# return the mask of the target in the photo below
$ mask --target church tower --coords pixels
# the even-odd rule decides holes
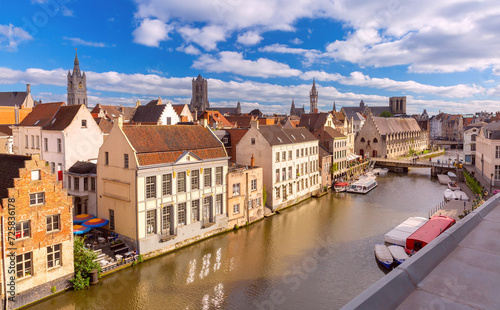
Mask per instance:
[[[83,104],[88,107],[87,95],[86,80],[86,76],[84,71],[83,74],[80,70],[78,57],[75,51],[75,56],[73,74],[68,70],[67,83],[67,105],[73,105]]]
[[[210,105],[208,99],[208,87],[207,80],[198,75],[195,81],[193,77],[192,84],[192,98],[189,107],[191,111],[195,111],[201,112],[209,109]]]
[[[313,84],[310,93],[310,113],[318,113],[318,93],[316,89],[315,83],[315,79],[313,77]]]

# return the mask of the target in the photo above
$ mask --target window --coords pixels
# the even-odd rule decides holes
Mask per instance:
[[[35,147],[35,139],[34,135],[31,135],[31,148],[34,149]]]
[[[105,152],[105,165],[109,165],[109,152]]]
[[[495,172],[494,174],[495,180],[500,180],[500,165],[495,165]]]
[[[288,160],[292,160],[292,152],[291,149],[288,153]]]
[[[48,151],[48,139],[46,138],[44,138],[44,151]]]
[[[500,158],[500,146],[496,146],[495,158]]]
[[[36,137],[36,149],[40,149],[40,137],[38,134]]]
[[[251,138],[251,145],[255,145],[255,138]]]
[[[124,168],[129,168],[129,154],[124,154]]]
[[[227,137],[224,137],[222,140],[222,141],[224,144],[228,144],[229,140]]]
[[[113,209],[109,209],[109,226],[110,230],[115,230],[115,222],[114,211]]]
[[[204,187],[211,187],[211,168],[206,168],[204,171]]]
[[[75,191],[79,191],[79,177],[74,177],[74,189]]]
[[[171,117],[167,117],[166,121],[167,123],[167,125],[171,125]]]
[[[280,198],[280,187],[278,187],[276,188],[275,197],[276,199]]]
[[[217,195],[216,196],[216,214],[222,214],[224,213],[223,204],[223,194],[219,194]]]
[[[239,204],[235,204],[234,206],[233,204],[233,214],[237,214],[240,213],[240,206]]]
[[[292,184],[289,184],[289,195],[292,195],[293,193],[293,188]]]
[[[29,148],[29,140],[28,135],[25,135],[25,148]]]
[[[305,151],[305,156],[308,156],[308,149],[306,146]]]
[[[240,194],[240,183],[237,183],[233,184],[233,196],[241,195]]]
[[[71,183],[72,177],[70,176],[68,176],[67,180],[68,184],[67,182],[67,188],[69,189],[73,188],[71,187]]]
[[[200,220],[199,215],[199,210],[200,212],[199,205],[199,200],[193,200],[191,203],[191,222],[195,222]]]
[[[222,185],[223,181],[222,183],[222,175],[223,167],[217,167],[216,170],[216,185]]]
[[[30,194],[30,206],[33,205],[35,205],[44,204],[45,200],[44,202],[45,195],[44,197],[44,192],[40,192],[38,193],[34,193]]]
[[[55,162],[52,162],[51,165],[51,173],[55,173]]]
[[[256,198],[255,208],[256,207],[262,206],[261,205],[261,198],[260,197]]]
[[[178,225],[185,225],[186,223],[186,203],[182,203],[178,204]]]
[[[57,151],[58,153],[62,153],[62,143],[61,139],[57,139]]]
[[[87,120],[84,119],[82,120],[81,121],[82,128],[87,128]]]
[[[49,246],[47,248],[47,267],[48,269],[60,266],[62,265],[61,260],[61,244],[55,244],[57,245]]]
[[[152,198],[156,198],[156,176],[148,176],[150,177],[146,177],[146,199]]]
[[[94,177],[89,178],[91,179],[91,186],[90,191],[95,192],[96,190],[96,178]]]
[[[248,201],[248,208],[251,209],[253,208],[253,201],[254,200],[250,199]]]
[[[20,222],[16,222],[15,229],[15,238],[18,239],[29,238],[30,236],[30,221],[24,221]]]
[[[286,179],[286,168],[282,168],[282,181],[285,181]]]
[[[20,279],[32,275],[32,253],[31,252],[22,254],[16,256],[16,273],[17,279]]]
[[[195,170],[191,171],[191,190],[195,190],[199,189],[199,170]]]
[[[256,191],[257,189],[257,179],[252,179],[251,182],[251,191]]]
[[[279,182],[279,169],[276,169],[276,177],[275,175],[276,179],[276,182]]]
[[[476,151],[476,144],[471,144],[471,151]]]
[[[41,180],[40,170],[32,170],[31,173],[31,180]]]
[[[88,177],[84,177],[83,179],[83,183],[84,187],[83,189],[84,191],[88,191]]]
[[[277,152],[276,153],[275,161],[278,162],[280,161],[280,154],[281,153]]]
[[[286,161],[286,151],[283,151],[282,154],[282,161]]]
[[[298,148],[296,151],[296,158],[300,158],[299,157],[300,153],[299,155],[300,150]]]
[[[186,192],[186,172],[179,172],[177,178],[177,192],[179,193]]]
[[[292,166],[289,166],[288,169],[288,179],[292,179]]]
[[[164,174],[162,177],[162,195],[164,196],[173,194],[172,193],[172,174]]]
[[[302,147],[301,152],[301,157],[305,156],[304,155],[304,150]]]
[[[58,231],[60,228],[59,222],[60,224],[59,217],[60,217],[58,213],[57,215],[51,215],[46,217],[47,231],[48,232]]]
[[[166,206],[165,205],[162,209],[162,234],[170,235],[171,233],[171,214],[172,206],[170,205]]]
[[[156,232],[156,210],[150,210],[148,211],[147,212],[147,221],[146,225],[147,231],[147,235],[155,234]]]

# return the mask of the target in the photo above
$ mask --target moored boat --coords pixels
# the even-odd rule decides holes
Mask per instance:
[[[335,192],[342,192],[346,191],[346,190],[349,185],[349,183],[343,182],[338,182],[334,184],[334,188]]]
[[[387,246],[383,244],[376,244],[374,249],[375,255],[378,261],[387,268],[390,268],[393,262],[393,257]]]
[[[409,258],[403,247],[395,245],[391,245],[387,247],[393,257],[395,262],[398,264],[400,264],[407,260]]]
[[[449,182],[448,183],[448,187],[449,189],[454,191],[459,190],[460,190],[460,188],[456,182],[451,181]]]
[[[371,190],[377,186],[377,183],[374,178],[368,177],[359,180],[351,184],[347,189],[348,192],[356,193],[360,193],[364,194],[369,192]]]

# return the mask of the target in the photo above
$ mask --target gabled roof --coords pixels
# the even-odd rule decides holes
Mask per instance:
[[[225,127],[234,127],[234,125],[226,119],[226,117],[222,115],[220,111],[212,111],[207,110],[202,113],[201,119],[202,118],[208,119],[208,123],[211,125],[214,121],[220,124]]]
[[[12,129],[9,127],[14,125],[10,125],[0,124],[0,135],[3,135],[12,136]]]
[[[94,118],[94,119],[103,133],[108,134],[110,133],[113,126],[112,122],[109,120],[105,118]]]
[[[176,113],[180,118],[181,116],[181,114],[185,106],[186,105],[172,105],[173,108]]]
[[[314,132],[321,128],[322,125],[325,125],[326,121],[328,117],[329,113],[303,113],[300,118],[299,127],[304,127],[308,129],[309,131]]]
[[[80,174],[96,174],[96,164],[94,163],[89,162],[77,161],[74,165],[69,168],[68,171],[69,173]]]
[[[256,119],[256,117],[251,115],[227,115],[229,116],[225,116],[225,117],[230,123],[235,124],[240,128],[250,127],[250,122],[255,119]]]
[[[61,106],[50,122],[41,129],[46,130],[63,130],[67,128],[72,122],[75,117],[82,106],[84,107],[84,105],[71,105],[67,106]]]
[[[108,105],[97,104],[92,110],[91,113],[96,115],[94,115],[95,117],[99,113],[102,111],[109,119],[112,119],[119,116],[123,116],[125,122],[129,122],[133,115],[135,110],[135,107],[127,107]]]
[[[12,107],[16,106],[20,107],[24,102],[29,93],[26,92],[0,92],[0,106],[8,106]]]
[[[20,126],[38,126],[42,127],[48,124],[52,119],[57,112],[60,107],[64,105],[64,102],[56,102],[50,103],[39,104],[34,107],[30,114],[27,115],[19,125]]]
[[[219,107],[210,107],[210,110],[214,111],[218,111],[219,112],[223,115],[235,115],[239,114],[237,108]]]
[[[392,118],[376,117],[372,117],[381,135],[392,133],[400,132],[413,131],[420,131],[422,130],[414,118]]]
[[[166,106],[167,105],[148,105],[150,104],[143,106],[142,105],[137,107],[134,115],[132,119],[133,123],[156,123],[160,121],[160,118]]]
[[[334,139],[337,138],[346,138],[348,137],[333,128],[328,126],[326,126],[325,129],[325,133],[329,135],[330,137]]]
[[[346,118],[349,120],[353,119],[353,121],[360,121],[365,120],[364,116],[359,112],[347,112],[346,114]]]
[[[137,126],[124,126],[122,129],[134,149],[135,149],[139,163],[142,166],[175,162],[185,151],[189,151],[202,159],[220,158],[227,157],[225,150],[221,142],[206,128],[196,125],[139,125]]]
[[[297,128],[283,128],[278,125],[267,125],[265,126],[260,126],[258,130],[268,142],[271,146],[278,145],[284,145],[288,144],[308,142],[317,140],[307,129],[303,127]]]
[[[6,154],[0,154],[0,203],[2,198],[6,198],[8,195],[8,188],[14,187],[14,178],[19,178],[19,169],[24,168],[25,166],[25,161],[30,159],[30,157],[26,156]]]

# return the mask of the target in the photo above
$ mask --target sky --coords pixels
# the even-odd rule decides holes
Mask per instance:
[[[200,74],[208,80],[208,95],[211,106],[235,107],[239,100],[244,113],[257,108],[266,113],[289,113],[292,98],[298,107],[304,105],[309,112],[309,93],[314,77],[319,94],[318,105],[320,111],[331,110],[334,102],[338,110],[341,106],[357,106],[362,99],[368,106],[387,106],[390,96],[407,96],[407,113],[422,113],[424,108],[431,114],[442,112],[467,114],[482,111],[495,112],[500,109],[500,2],[496,0],[432,0],[295,0],[132,0],[111,1],[81,0],[20,0],[0,2],[0,91],[23,91],[30,82],[34,99],[45,102],[66,101],[67,72],[72,70],[76,47],[81,70],[86,72],[89,105],[106,104],[133,106],[137,100],[144,102],[160,97],[175,104],[189,103],[191,98],[191,80]]]

